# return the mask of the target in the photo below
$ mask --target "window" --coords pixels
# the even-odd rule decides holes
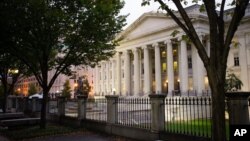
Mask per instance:
[[[239,66],[239,57],[238,53],[235,53],[234,56],[234,66]]]
[[[188,56],[188,69],[192,69],[192,60],[191,56]]]

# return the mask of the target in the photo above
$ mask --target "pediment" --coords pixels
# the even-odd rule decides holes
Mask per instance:
[[[143,15],[127,28],[121,35],[122,36],[124,40],[130,40],[144,36],[149,35],[167,28],[170,26],[176,25],[175,24],[175,22],[171,19],[165,16],[165,14],[153,13],[146,13]]]

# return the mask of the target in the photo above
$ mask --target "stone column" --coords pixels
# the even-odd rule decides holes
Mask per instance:
[[[162,86],[161,71],[161,56],[159,44],[157,43],[158,44],[153,44],[153,46],[155,50],[155,78],[156,84],[155,82],[156,88],[156,94],[158,94],[162,93]]]
[[[104,71],[104,67],[103,62],[101,62],[101,66],[100,71],[101,69],[100,74],[100,95],[103,95],[104,93],[104,75],[105,75]]]
[[[174,89],[174,75],[173,60],[173,52],[171,40],[167,40],[165,43],[167,44],[167,70],[168,86],[168,96],[172,96],[172,93]]]
[[[110,61],[107,61],[106,64],[106,92],[109,96],[112,92],[112,91],[110,87]]]
[[[58,116],[61,117],[65,116],[65,104],[66,100],[65,102],[66,98],[63,96],[59,96],[58,99]]]
[[[166,95],[162,95],[160,94],[158,95],[149,95],[151,103],[151,111],[152,109],[151,117],[152,115],[151,120],[152,120],[151,125],[151,130],[154,132],[159,132],[164,131],[165,119],[165,105],[164,103]]]
[[[100,80],[99,75],[99,68],[97,65],[95,68],[95,89],[94,87],[95,94],[99,93],[99,78]]]
[[[111,96],[106,96],[107,102],[107,123],[112,124],[114,124],[118,122],[118,96],[116,95],[109,95]]]
[[[115,96],[116,91],[115,88],[115,69],[116,71],[115,66],[116,68],[115,64],[115,60],[112,60],[112,91]]]
[[[205,73],[205,69],[202,61],[197,51],[197,50],[196,48],[197,60],[197,69],[196,67],[197,71],[197,81],[198,85],[197,94],[198,96],[202,96],[203,92],[204,89],[205,91],[205,78],[204,80]],[[203,39],[203,35],[201,34],[200,33],[199,37],[202,42]]]
[[[187,45],[186,41],[181,39],[180,44],[181,44],[180,47],[180,52],[181,66],[179,67],[181,79],[180,77],[180,85],[181,95],[185,95],[183,96],[187,95],[188,89],[188,66],[187,62],[188,64],[187,59]]]
[[[131,67],[130,58],[130,54],[129,50],[125,50],[127,51],[124,51],[125,58],[125,62],[124,62],[125,64],[124,69],[125,81],[125,94],[126,96],[131,95],[131,82],[130,80],[131,76],[130,69],[131,71],[130,67],[131,69],[130,65]]]
[[[136,47],[133,51],[134,57],[134,95],[139,96],[140,90],[140,68],[139,70],[140,66],[139,59],[138,49]]]
[[[249,91],[248,78],[249,77],[248,74],[247,56],[247,54],[245,53],[247,53],[245,40],[245,36],[243,35],[242,35],[238,37],[240,45],[239,50],[239,57],[240,73],[240,80],[242,81],[243,85],[241,88],[242,91]]]
[[[33,97],[32,100],[32,107],[31,111],[33,112],[37,112],[37,107],[38,109],[37,105],[38,99],[37,97]]]
[[[121,93],[121,60],[119,51],[116,55],[116,63],[117,61],[116,70],[116,77],[117,75],[116,79],[117,77],[116,82],[116,90],[118,95],[122,94]]]
[[[149,54],[149,50],[147,46],[143,46],[144,56],[144,95],[147,94],[147,95],[151,93],[151,88],[150,73],[150,61]]]
[[[87,103],[87,96],[83,95],[79,95],[77,96],[78,102],[78,118],[79,120],[86,119],[86,115]]]
[[[229,92],[231,93],[226,93],[226,97],[228,98],[228,105],[229,117],[229,121],[230,125],[248,125],[250,124],[249,117],[248,100],[248,99],[250,96],[250,92]]]

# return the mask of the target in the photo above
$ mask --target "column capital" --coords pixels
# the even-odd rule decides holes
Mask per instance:
[[[134,52],[138,52],[139,48],[137,47],[136,47],[132,49],[133,54]]]
[[[146,45],[144,45],[140,48],[144,49],[148,49],[148,46]]]
[[[128,50],[125,50],[121,53],[126,54],[130,53],[130,50],[126,49]]]
[[[159,43],[154,43],[153,42],[152,47],[159,47]]]
[[[172,43],[172,40],[170,39],[168,39],[164,41],[164,44],[168,44]]]

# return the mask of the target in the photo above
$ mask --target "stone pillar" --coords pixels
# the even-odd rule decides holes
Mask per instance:
[[[129,50],[127,50],[124,52],[125,58],[125,64],[124,68],[125,67],[124,71],[125,79],[125,94],[126,96],[131,95],[131,84],[130,77],[131,79],[131,74],[130,69],[131,71],[130,67],[131,69],[130,65],[131,67],[130,58],[130,54]]]
[[[133,51],[134,57],[134,94],[135,96],[139,96],[140,90],[140,71],[139,67],[140,69],[139,56],[138,50],[136,47]]]
[[[188,89],[188,66],[187,62],[188,64],[187,59],[187,44],[185,40],[181,39],[180,48],[180,59],[181,63],[179,69],[180,73],[179,71],[181,77],[180,80],[180,87],[181,95],[185,95],[183,96],[187,95]]]
[[[61,117],[65,116],[65,106],[66,98],[63,96],[59,96],[58,99],[58,116]]]
[[[155,50],[155,78],[156,84],[155,82],[156,88],[156,94],[158,94],[162,93],[162,86],[161,71],[161,56],[159,44],[154,44],[153,46]]]
[[[116,68],[115,64],[115,60],[112,60],[112,91],[115,96],[116,91],[115,88],[115,69],[116,71],[115,66]]]
[[[205,90],[205,78],[204,80],[205,73],[205,69],[202,61],[197,51],[197,50],[196,48],[197,62],[197,67],[196,65],[197,73],[197,83],[198,87],[197,90],[197,94],[198,96],[202,96],[203,90]],[[200,34],[199,37],[202,42],[203,39],[203,35]]]
[[[111,96],[106,96],[107,102],[107,123],[112,124],[114,124],[118,122],[118,97],[120,96],[114,95],[109,95]]]
[[[167,40],[165,43],[167,44],[167,70],[168,86],[168,96],[172,96],[172,93],[174,89],[174,75],[173,60],[173,52],[171,40]]]
[[[151,111],[152,109],[151,115],[151,119],[152,121],[151,126],[151,130],[154,132],[159,132],[164,131],[165,119],[165,105],[164,103],[166,95],[162,95],[161,94],[157,95],[149,95],[151,103]]]
[[[144,56],[144,94],[148,94],[147,95],[151,93],[151,86],[150,71],[150,61],[149,54],[149,50],[147,46],[143,46]]]
[[[95,68],[95,89],[94,87],[95,94],[98,94],[100,92],[99,89],[99,83],[100,79],[99,72],[99,68],[97,65]]]
[[[31,111],[33,112],[37,112],[37,107],[38,109],[37,105],[38,99],[37,97],[33,97],[32,100],[32,107]]]
[[[120,95],[121,93],[121,62],[120,53],[118,52],[116,56],[116,63],[117,61],[116,69],[116,77],[117,75],[116,79],[117,77],[116,82],[117,86],[116,87],[117,94]]]
[[[111,78],[110,73],[110,61],[107,61],[106,64],[106,71],[105,69],[106,73],[106,92],[105,90],[106,94],[110,95],[112,91],[111,92],[110,83],[110,76]]]
[[[250,92],[229,92],[231,93],[226,93],[226,97],[228,98],[228,105],[229,117],[229,121],[230,125],[243,125],[247,124],[248,125],[250,124],[249,117],[249,111],[248,107],[249,107],[248,103],[248,99],[250,96]]]
[[[6,103],[7,107],[6,105],[6,111],[8,111],[12,109],[13,107],[13,102],[12,97],[14,96],[10,95],[7,97],[7,105]]]
[[[86,115],[87,103],[87,96],[85,95],[79,95],[77,96],[78,102],[78,118],[79,120],[86,119]]]
[[[101,69],[100,74],[100,95],[103,95],[104,93],[104,66],[102,62],[101,61],[101,66],[100,71]]]
[[[240,45],[239,50],[239,57],[240,73],[240,80],[242,81],[243,85],[241,88],[242,91],[249,91],[248,78],[249,78],[248,73],[247,55],[246,45],[245,41],[245,37],[246,36],[242,35],[238,37]]]

